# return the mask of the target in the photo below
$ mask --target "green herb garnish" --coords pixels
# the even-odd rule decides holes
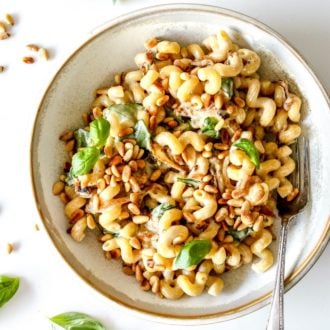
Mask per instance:
[[[90,123],[90,146],[101,147],[103,147],[106,143],[108,136],[109,136],[110,126],[109,122],[105,119],[104,118],[100,118],[95,120]]]
[[[172,209],[176,207],[176,206],[169,203],[163,203],[159,205],[152,210],[152,216],[156,217],[156,218],[160,219],[166,211]]]
[[[243,138],[241,138],[232,145],[242,150],[248,155],[251,160],[251,161],[255,166],[258,169],[260,166],[260,159],[259,152],[255,146],[250,140]]]
[[[75,312],[69,312],[65,313],[59,314],[50,318],[50,321],[61,327],[66,330],[105,330],[105,328],[100,322],[95,320],[88,315],[83,313]]]
[[[1,275],[0,278],[0,307],[1,307],[5,304],[14,296],[18,289],[19,288],[20,280],[18,277],[10,277],[5,275]]]
[[[221,84],[221,88],[229,99],[233,96],[234,92],[234,83],[233,78],[222,78]]]
[[[228,228],[228,233],[235,239],[233,240],[239,241],[243,241],[252,231],[253,233],[253,229],[248,227],[240,231],[235,230],[232,228]]]
[[[218,120],[214,117],[208,117],[204,119],[203,126],[202,125],[201,131],[203,134],[212,138],[219,138],[219,130],[218,130],[215,128],[218,123]]]
[[[77,153],[73,155],[72,162],[72,175],[75,176],[83,175],[88,173],[94,166],[100,155],[100,152],[98,148],[94,147],[88,147],[84,148],[81,148]]]
[[[88,131],[84,129],[80,128],[74,132],[74,136],[76,141],[76,145],[77,149],[83,148],[88,146],[90,142],[90,135],[89,131]]]
[[[198,188],[200,184],[200,181],[196,179],[188,178],[182,178],[178,177],[177,180],[178,182],[182,182],[189,186],[191,186],[195,188]]]
[[[136,124],[134,128],[134,137],[136,140],[139,146],[145,149],[150,150],[151,148],[151,135],[148,129],[143,120],[139,120]]]
[[[202,239],[197,239],[191,241],[187,243],[183,246],[175,260],[174,265],[175,269],[186,269],[191,266],[196,265],[210,252],[212,245],[210,240]]]

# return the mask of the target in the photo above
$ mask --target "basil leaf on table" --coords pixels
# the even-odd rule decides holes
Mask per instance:
[[[83,175],[88,173],[94,166],[100,155],[100,150],[95,147],[87,147],[85,148],[81,148],[77,153],[73,155],[72,162],[72,174],[75,176]]]
[[[138,145],[143,148],[149,150],[151,149],[151,135],[148,129],[143,120],[139,120],[136,124],[134,128],[134,137],[136,140]]]
[[[233,144],[233,145],[242,150],[248,155],[251,160],[251,161],[255,166],[258,169],[260,166],[260,159],[259,152],[255,146],[251,141],[247,139],[242,138],[238,140]]]
[[[253,233],[253,229],[249,228],[246,228],[240,231],[235,230],[231,228],[228,228],[228,233],[235,239],[233,240],[239,241],[243,241],[252,231]]]
[[[105,119],[104,118],[100,118],[95,120],[90,123],[90,146],[103,147],[106,143],[108,136],[109,136],[110,126],[109,122]]]
[[[77,149],[83,148],[88,146],[90,142],[90,134],[87,130],[80,128],[74,132],[74,135],[76,142]]]
[[[198,188],[200,184],[200,181],[196,179],[188,178],[184,178],[178,177],[177,180],[177,182],[182,182],[189,186],[190,186],[194,188]]]
[[[14,296],[18,289],[19,288],[20,280],[18,277],[11,277],[4,275],[0,275],[0,307],[1,307],[5,304]]]
[[[161,218],[166,211],[176,207],[176,206],[169,203],[163,203],[159,205],[152,210],[152,216],[154,216],[159,219]]]
[[[175,269],[186,269],[191,266],[196,265],[210,252],[212,245],[210,240],[202,239],[197,239],[191,241],[187,243],[183,246],[175,260],[174,265]]]
[[[234,83],[233,78],[222,78],[221,84],[221,88],[227,96],[229,98],[231,98],[233,96],[234,92]]]
[[[218,120],[216,118],[212,117],[208,117],[204,119],[203,126],[202,125],[201,131],[203,134],[212,138],[219,138],[219,130],[216,129],[216,125],[218,124]]]
[[[50,321],[61,327],[66,330],[105,330],[105,327],[98,321],[93,319],[93,318],[86,314],[77,312],[67,312],[65,313],[59,314],[50,318]]]

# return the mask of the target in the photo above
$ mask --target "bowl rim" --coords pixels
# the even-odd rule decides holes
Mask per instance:
[[[145,319],[168,324],[194,325],[215,323],[237,318],[255,311],[263,307],[269,303],[272,292],[269,292],[251,301],[240,306],[223,311],[202,315],[170,315],[159,312],[155,312],[126,303],[95,287],[88,279],[72,266],[70,262],[54,239],[50,230],[47,226],[47,222],[39,200],[36,181],[34,174],[34,147],[36,139],[36,129],[43,106],[48,94],[56,80],[68,63],[75,57],[77,53],[100,35],[117,26],[138,18],[142,16],[150,15],[162,12],[173,12],[188,11],[208,13],[216,13],[237,19],[254,26],[275,38],[286,48],[290,51],[303,66],[311,76],[323,95],[330,109],[330,103],[329,96],[316,75],[311,68],[308,63],[296,49],[289,43],[287,39],[265,24],[245,14],[235,11],[212,5],[204,5],[192,3],[176,3],[170,4],[152,6],[128,12],[98,26],[91,33],[66,59],[60,66],[49,82],[41,99],[33,122],[30,146],[30,174],[34,201],[43,225],[48,236],[58,252],[69,267],[93,292],[119,307],[129,311],[136,315]],[[314,248],[301,264],[292,271],[285,279],[285,293],[299,282],[308,272],[316,262],[326,247],[330,239],[330,214],[325,228],[322,234]]]

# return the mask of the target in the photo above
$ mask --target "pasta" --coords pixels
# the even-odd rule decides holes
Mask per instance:
[[[205,292],[213,296],[219,296],[226,285],[220,275],[250,263],[254,271],[261,273],[273,266],[273,256],[269,247],[273,240],[272,226],[276,218],[275,193],[291,201],[299,192],[288,179],[297,167],[290,147],[301,134],[300,117],[301,99],[290,91],[287,81],[261,80],[257,72],[262,62],[259,55],[251,49],[239,48],[223,30],[198,44],[194,43],[184,46],[175,41],[151,39],[145,43],[146,51],[138,54],[134,58],[137,69],[116,75],[112,85],[97,90],[89,113],[83,115],[85,127],[60,134],[71,160],[65,164],[64,173],[51,189],[65,205],[64,212],[68,220],[68,232],[76,242],[82,242],[90,230],[98,233],[106,259],[121,259],[125,274],[134,275],[143,290],[149,290],[161,298],[178,299],[184,295],[197,296]]]

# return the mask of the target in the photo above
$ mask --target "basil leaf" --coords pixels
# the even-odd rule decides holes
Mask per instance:
[[[129,104],[116,104],[112,105],[103,112],[103,117],[109,121],[110,116],[111,112],[115,112],[114,113],[118,118],[121,123],[125,122],[129,122],[133,125],[136,123],[137,119],[137,112],[139,109],[143,109],[143,107],[139,104],[135,103],[131,103]]]
[[[169,203],[163,203],[159,205],[152,210],[152,216],[157,218],[160,219],[166,211],[176,207],[176,206]]]
[[[79,128],[74,133],[74,135],[76,142],[77,149],[81,148],[86,147],[89,145],[90,137],[90,133],[86,130]]]
[[[219,130],[216,129],[216,125],[218,124],[218,120],[216,118],[212,117],[208,117],[204,119],[203,126],[202,125],[201,132],[205,135],[214,138],[219,138]]]
[[[110,127],[110,125],[108,121],[103,118],[100,118],[95,120],[90,123],[90,146],[103,147],[105,144],[109,135]]]
[[[139,120],[136,124],[134,128],[134,137],[136,140],[139,146],[145,149],[150,150],[151,148],[151,135],[148,129],[143,120]]]
[[[241,241],[245,239],[252,231],[253,233],[253,229],[248,227],[240,231],[235,230],[232,228],[228,228],[228,233],[237,241]]]
[[[247,139],[241,138],[233,144],[233,145],[242,150],[248,155],[251,160],[251,161],[255,166],[258,169],[260,166],[260,159],[259,152],[255,146],[251,141]]]
[[[198,188],[200,183],[200,181],[196,179],[188,178],[182,178],[178,177],[177,180],[177,182],[182,182],[189,186],[191,186],[195,188]]]
[[[234,92],[234,83],[233,78],[222,78],[221,84],[221,88],[227,96],[229,98],[231,98],[233,96]]]
[[[175,269],[186,269],[191,266],[196,265],[210,252],[212,245],[210,240],[202,239],[197,239],[189,242],[184,245],[176,258],[174,263]]]
[[[100,151],[95,147],[85,147],[87,148],[82,148],[75,154],[74,155],[72,159],[72,174],[75,176],[83,175],[88,173],[94,166],[100,155]]]
[[[50,321],[61,327],[66,330],[105,330],[105,328],[100,322],[95,320],[88,315],[83,313],[75,312],[69,312],[65,313],[59,314],[50,318]]]
[[[18,289],[19,288],[20,280],[18,277],[10,277],[5,275],[1,275],[0,278],[0,307],[1,307],[5,304],[14,296]]]

